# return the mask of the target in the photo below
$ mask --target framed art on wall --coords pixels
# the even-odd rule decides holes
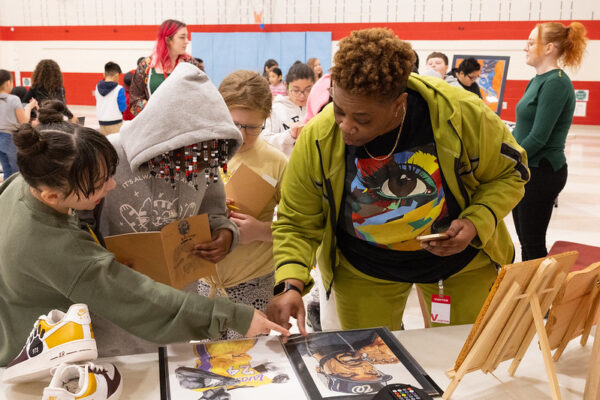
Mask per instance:
[[[451,68],[457,68],[465,58],[472,57],[476,59],[481,66],[481,72],[477,82],[479,86],[483,102],[498,115],[501,113],[510,57],[508,56],[454,55]]]

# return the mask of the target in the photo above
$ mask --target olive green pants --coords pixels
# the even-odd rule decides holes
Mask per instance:
[[[336,269],[333,286],[338,316],[343,329],[356,329],[380,326],[386,326],[392,330],[400,330],[402,326],[402,319],[407,299],[413,284],[383,280],[368,276],[354,268],[339,252],[340,262]],[[443,281],[443,294],[451,296],[450,324],[454,325],[474,323],[477,316],[497,276],[497,271],[488,256],[481,252],[462,270]],[[429,314],[431,311],[431,299],[433,294],[439,294],[438,282],[429,284],[417,284],[422,290]],[[431,326],[446,326],[445,324],[431,323]]]

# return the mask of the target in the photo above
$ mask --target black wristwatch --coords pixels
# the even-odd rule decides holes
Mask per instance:
[[[291,284],[287,282],[281,282],[275,286],[273,292],[275,297],[276,296],[285,293],[290,290],[294,290],[298,292],[301,296],[302,294],[302,290],[296,286]]]

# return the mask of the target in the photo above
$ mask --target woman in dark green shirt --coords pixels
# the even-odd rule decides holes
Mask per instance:
[[[536,75],[529,83],[523,96],[516,107],[516,126],[513,133],[517,141],[527,152],[531,174],[531,178],[525,188],[525,196],[513,211],[513,218],[522,249],[522,259],[527,260],[547,256],[545,239],[555,199],[566,184],[567,176],[567,166],[564,151],[566,137],[572,121],[575,106],[574,89],[570,79],[558,65],[578,68],[581,63],[587,41],[585,28],[581,23],[573,22],[567,27],[559,23],[550,22],[539,24],[532,30],[525,48],[526,56],[526,63],[536,69]]]

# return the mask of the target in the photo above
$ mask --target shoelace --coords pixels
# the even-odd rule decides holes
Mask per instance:
[[[93,373],[97,373],[108,372],[104,367],[100,366],[88,361],[88,362],[82,365],[74,364],[72,364],[78,367],[85,368],[86,364],[88,367],[88,371]],[[53,377],[55,373],[59,366],[56,366],[51,368],[50,372]]]
[[[33,340],[36,335],[40,337],[42,339],[45,334],[45,330],[40,328],[39,324],[40,320],[41,319],[37,319],[35,323],[33,325],[33,329],[32,329],[28,338],[25,345],[29,345]]]
[[[88,367],[88,370],[93,373],[98,373],[107,372],[106,368],[102,367],[104,366],[97,365],[91,362],[89,362],[87,363]]]

